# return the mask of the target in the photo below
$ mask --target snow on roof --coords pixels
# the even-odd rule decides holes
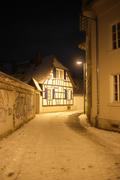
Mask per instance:
[[[42,61],[40,65],[37,66],[39,67],[36,67],[33,74],[33,78],[41,84],[47,79],[50,74],[50,72],[53,66],[53,60],[51,58],[47,57],[45,57]]]
[[[43,58],[41,62],[38,66],[35,66],[35,64],[32,64],[29,68],[27,72],[26,72],[23,80],[28,83],[33,77],[37,82],[41,84],[49,77],[50,73],[50,72],[52,69],[54,67],[66,70],[68,71],[68,69],[59,62],[55,56],[48,56],[44,58]]]
[[[60,63],[55,57],[53,60],[53,63],[54,67],[66,70],[68,71],[68,68],[67,68]]]

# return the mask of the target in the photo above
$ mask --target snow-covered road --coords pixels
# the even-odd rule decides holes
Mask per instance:
[[[6,138],[0,141],[0,180],[113,180],[120,179],[120,134],[118,133],[101,130],[93,128],[88,126],[84,127],[79,122],[78,114],[74,112],[64,112],[60,113],[44,113],[39,115],[33,120],[26,124],[15,132]]]

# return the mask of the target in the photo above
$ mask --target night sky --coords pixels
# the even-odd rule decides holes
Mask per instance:
[[[11,4],[9,7],[0,7],[0,21],[1,25],[0,32],[0,61],[6,62],[19,62],[23,61],[28,60],[34,57],[37,52],[40,51],[42,55],[49,55],[53,54],[60,57],[62,63],[70,68],[72,68],[73,59],[79,54],[79,49],[77,48],[79,29],[79,17],[81,9],[81,3],[76,1],[67,2],[65,3],[57,1],[53,3],[45,1],[44,2],[40,1],[39,3],[32,1],[30,4],[30,2],[23,5],[14,3],[14,8]]]

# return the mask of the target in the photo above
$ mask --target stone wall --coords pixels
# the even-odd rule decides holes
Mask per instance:
[[[0,73],[0,137],[2,137],[7,134],[13,131],[29,120],[35,116],[35,101],[36,103],[35,96],[36,98],[35,93],[36,95],[34,88],[16,79],[1,72]]]

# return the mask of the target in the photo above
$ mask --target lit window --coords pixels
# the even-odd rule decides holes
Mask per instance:
[[[120,100],[120,74],[116,75],[114,75],[113,78],[113,100],[119,102]]]
[[[60,69],[56,69],[56,78],[60,79],[64,79],[64,71]]]
[[[53,98],[52,93],[52,89],[48,89],[48,95],[47,99],[50,100]]]
[[[112,45],[113,49],[115,49],[120,48],[120,23],[118,23],[113,25],[112,26]]]
[[[63,88],[58,87],[60,88],[56,89],[58,88],[54,89],[54,98],[57,99],[63,99],[64,97],[64,93]]]
[[[67,99],[70,100],[72,99],[72,92],[73,91],[69,90],[67,92]]]
[[[64,71],[60,70],[60,79],[63,79],[63,72]]]

